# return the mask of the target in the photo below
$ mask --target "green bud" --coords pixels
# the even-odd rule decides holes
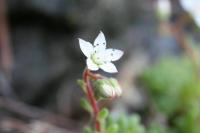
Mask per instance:
[[[117,80],[113,78],[104,78],[106,79],[101,79],[94,81],[95,95],[99,98],[112,98],[121,96],[122,92],[121,88]]]
[[[114,78],[110,78],[109,81],[115,90],[116,95],[117,97],[121,96],[122,92],[121,86],[119,85],[118,81]]]

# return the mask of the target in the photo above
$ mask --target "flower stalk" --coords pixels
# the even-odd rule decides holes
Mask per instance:
[[[91,77],[93,79],[98,79],[99,77],[99,76],[94,74],[90,72],[90,70],[86,68],[83,73],[83,77],[84,81],[86,84],[86,89],[87,97],[92,107],[93,111],[93,115],[95,123],[95,127],[98,132],[100,133],[102,132],[100,122],[97,118],[99,111],[99,109],[97,101],[94,95],[94,90],[93,92],[92,86],[90,81]]]

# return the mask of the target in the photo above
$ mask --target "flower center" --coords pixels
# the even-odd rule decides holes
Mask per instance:
[[[94,63],[98,65],[102,65],[104,62],[102,58],[98,53],[95,53],[91,55],[91,58]]]

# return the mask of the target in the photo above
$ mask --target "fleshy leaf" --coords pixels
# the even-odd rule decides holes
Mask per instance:
[[[111,125],[107,128],[106,133],[117,133],[119,128],[118,129],[118,125],[117,124],[113,124]]]
[[[92,129],[88,127],[85,127],[83,133],[93,133]]]
[[[92,113],[92,108],[88,101],[84,98],[83,97],[80,101],[81,106],[87,111],[90,113]]]
[[[98,119],[101,120],[105,120],[108,116],[109,112],[108,109],[104,108],[99,112],[98,117]]]
[[[84,80],[80,79],[79,80],[78,78],[77,83],[82,89],[86,94],[86,89],[85,85],[86,87]]]

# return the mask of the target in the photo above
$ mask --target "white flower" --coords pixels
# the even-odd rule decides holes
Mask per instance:
[[[111,61],[115,61],[121,58],[123,54],[123,51],[115,49],[106,49],[106,42],[105,37],[103,33],[104,32],[100,32],[98,36],[96,38],[93,45],[89,42],[85,41],[84,40],[79,38],[79,42],[80,48],[83,53],[87,58],[86,62],[87,64],[88,69],[95,71],[99,69],[100,68],[106,72],[113,73],[117,72],[117,70],[115,66]]]
[[[157,9],[159,16],[160,14],[161,19],[168,19],[170,17],[171,11],[171,4],[169,0],[158,0],[157,3]]]
[[[197,25],[200,26],[200,1],[196,0],[180,0],[182,6],[188,13],[189,11],[189,13],[194,19]]]

